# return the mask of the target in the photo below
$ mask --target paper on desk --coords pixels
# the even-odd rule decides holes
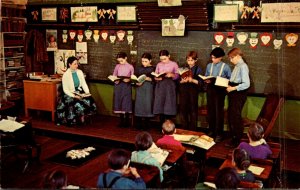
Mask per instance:
[[[18,123],[18,122],[5,119],[2,119],[0,122],[0,130],[4,131],[5,132],[13,132],[25,126],[24,124]]]
[[[248,169],[249,170],[254,174],[256,175],[260,175],[263,171],[264,169],[265,168],[261,167],[250,165]]]
[[[195,140],[199,138],[199,136],[195,135],[187,135],[173,134],[174,139],[182,142],[187,142]]]

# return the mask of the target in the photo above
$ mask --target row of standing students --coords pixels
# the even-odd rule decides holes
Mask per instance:
[[[160,115],[160,122],[163,123],[165,119],[171,119],[177,115],[176,81],[179,81],[179,104],[182,127],[191,130],[196,130],[197,126],[198,104],[198,92],[204,83],[207,87],[207,96],[208,118],[210,135],[216,138],[216,141],[221,141],[223,137],[224,117],[224,101],[227,94],[229,99],[228,116],[229,127],[231,132],[233,144],[238,144],[243,132],[241,113],[247,96],[247,90],[250,86],[249,71],[247,64],[243,61],[241,49],[235,48],[228,52],[228,56],[235,67],[232,72],[228,64],[222,62],[222,58],[226,55],[222,48],[217,47],[213,49],[210,55],[212,60],[207,66],[205,76],[219,76],[230,80],[229,87],[225,88],[215,86],[213,79],[204,81],[197,76],[202,73],[201,68],[196,64],[198,57],[195,51],[189,52],[186,57],[187,64],[191,74],[184,78],[180,77],[178,73],[178,64],[170,59],[170,53],[166,50],[160,50],[159,55],[160,61],[155,68],[151,63],[152,57],[150,53],[144,53],[141,58],[143,64],[134,71],[133,66],[127,62],[127,55],[123,52],[117,53],[117,59],[118,63],[115,68],[113,74],[114,76],[123,77],[123,79],[115,81],[113,99],[113,109],[114,113],[119,113],[121,119],[120,126],[130,126],[129,114],[133,111],[132,98],[132,92],[130,76],[134,74],[137,76],[144,74],[147,76],[145,82],[141,84],[137,83],[134,114],[137,118],[137,124],[139,127],[148,128],[150,118],[156,115]],[[153,71],[158,74],[165,73],[164,77],[153,77],[151,74]]]

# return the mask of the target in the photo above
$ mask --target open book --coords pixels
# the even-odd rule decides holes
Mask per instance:
[[[161,166],[162,166],[169,154],[169,152],[158,147],[157,147],[155,143],[152,143],[152,146],[147,150],[151,155],[153,157],[159,162]]]
[[[113,75],[109,75],[108,78],[110,80],[113,82],[117,81],[115,80],[119,80],[122,79],[118,77]]]
[[[74,94],[79,96],[83,98],[85,97],[89,97],[92,95],[89,93],[81,93],[76,91],[72,93],[74,93]]]
[[[4,131],[5,132],[13,132],[25,126],[24,124],[14,121],[5,119],[2,119],[0,122],[0,130]]]
[[[199,136],[201,137],[194,135],[177,135],[177,134],[173,137],[177,140],[178,140],[184,144],[186,144],[196,146],[200,148],[206,149],[207,150],[211,148],[215,144],[214,139],[206,135]]]
[[[229,81],[229,79],[217,76],[216,78],[215,85],[218,86],[224,87],[228,87]]]
[[[131,82],[136,83],[141,83],[145,82],[147,76],[144,74],[142,75],[141,75],[138,77],[134,75],[131,75]]]
[[[180,67],[182,68],[178,68],[178,72],[181,77],[181,78],[192,77],[192,75],[193,75],[191,70],[190,69],[185,67]]]
[[[205,76],[198,74],[200,75],[198,75],[201,79],[206,80],[213,78],[216,78],[213,76]]]
[[[151,76],[152,75],[158,78],[161,77],[163,77],[167,74],[164,72],[159,74],[154,72],[151,72]]]

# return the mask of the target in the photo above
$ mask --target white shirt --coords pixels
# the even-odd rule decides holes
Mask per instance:
[[[71,69],[67,69],[67,71],[63,74],[62,81],[63,90],[65,94],[71,97],[75,97],[75,94],[72,92],[75,92],[75,88],[73,79]],[[86,93],[90,93],[89,90],[89,89],[85,80],[83,72],[79,69],[77,69],[76,72],[78,76],[79,82],[79,89],[84,89],[82,90]]]

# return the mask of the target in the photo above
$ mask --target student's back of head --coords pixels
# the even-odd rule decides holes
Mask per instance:
[[[250,158],[247,152],[243,149],[236,148],[235,150],[234,148],[233,155],[233,160],[235,164],[236,167],[240,170],[247,170],[249,167],[251,163],[250,160]]]
[[[255,122],[256,123],[252,123],[249,127],[248,132],[248,137],[253,141],[258,141],[262,139],[264,135],[264,128],[259,124]]]
[[[67,186],[67,176],[66,176],[65,172],[64,172],[60,170],[53,170],[55,171],[48,172],[45,176],[43,186],[43,188],[52,189],[61,189]]]
[[[151,135],[147,132],[142,132],[138,134],[137,135],[135,139],[135,144],[136,148],[138,151],[141,150],[146,150],[150,148],[153,143],[153,140]]]
[[[224,168],[218,172],[215,178],[215,184],[217,188],[235,189],[239,186],[238,185],[240,182],[239,178],[234,168],[229,167],[225,167],[227,168]]]
[[[162,130],[165,135],[171,135],[175,133],[175,126],[174,122],[170,120],[166,120],[163,124],[162,126]]]
[[[129,152],[123,149],[114,149],[109,153],[108,158],[108,164],[111,169],[116,170],[122,169],[125,166],[123,165],[127,165],[130,159],[130,155],[131,156]]]

